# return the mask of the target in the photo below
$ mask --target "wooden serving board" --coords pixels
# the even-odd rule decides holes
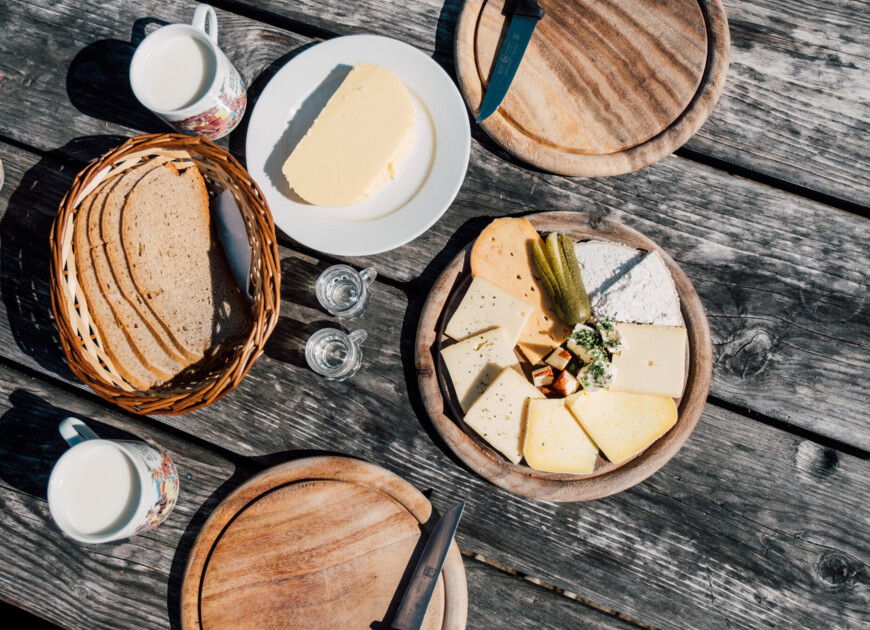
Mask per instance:
[[[294,461],[266,470],[239,487],[221,503],[207,521],[193,546],[183,581],[181,603],[183,628],[187,630],[258,629],[388,629],[437,517],[429,501],[406,481],[378,466],[344,457],[318,457]],[[467,614],[467,585],[461,556],[455,541],[450,548],[423,624],[425,630],[463,630]]]
[[[497,112],[481,123],[485,131],[512,155],[541,168],[565,175],[602,176],[629,172],[659,160],[681,146],[703,125],[719,98],[729,66],[730,44],[727,20],[720,0],[539,0],[546,16],[539,21],[511,87]],[[503,14],[505,0],[466,0],[456,29],[455,56],[459,87],[472,113],[477,116],[509,23]]]
[[[687,375],[683,396],[678,401],[678,420],[673,428],[638,456],[617,466],[599,456],[594,473],[583,475],[539,471],[522,464],[513,464],[498,453],[463,422],[463,414],[450,385],[447,371],[440,357],[441,348],[452,342],[443,331],[471,279],[469,256],[473,243],[469,244],[445,269],[434,285],[423,308],[417,333],[415,351],[416,369],[424,405],[436,429],[454,453],[476,472],[496,485],[530,498],[552,501],[583,501],[605,497],[633,486],[654,473],[675,455],[694,429],[703,410],[712,377],[712,348],[710,331],[703,305],[688,277],[665,251],[638,231],[616,222],[577,212],[551,212],[527,216],[538,232],[544,234],[554,231],[567,234],[576,242],[587,240],[613,241],[646,251],[657,251],[663,258],[673,278],[679,295],[689,343]]]

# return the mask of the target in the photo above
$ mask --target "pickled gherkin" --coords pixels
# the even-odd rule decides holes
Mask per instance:
[[[553,232],[548,235],[543,248],[537,240],[533,246],[534,261],[543,285],[553,300],[559,317],[568,325],[582,324],[591,317],[591,304],[583,282],[578,262],[574,253],[574,242],[566,235]]]

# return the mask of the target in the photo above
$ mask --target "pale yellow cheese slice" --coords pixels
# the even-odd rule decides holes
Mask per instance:
[[[521,369],[512,346],[507,342],[503,329],[495,328],[443,349],[441,355],[450,376],[458,400],[463,411],[467,411],[486,388],[499,374],[505,368],[510,368],[521,374]]]
[[[599,449],[565,406],[564,399],[529,400],[526,432],[523,453],[528,465],[538,470],[550,472],[584,474],[593,472]]]
[[[623,323],[616,323],[621,340],[620,353],[612,358],[612,363],[615,374],[609,387],[610,391],[616,391],[674,397],[680,397],[684,386],[686,361],[687,331],[682,327],[663,326]]]
[[[413,143],[415,110],[405,85],[388,69],[369,63],[358,63],[352,69],[283,165],[283,172],[291,188],[308,203],[325,206],[347,206],[358,202],[371,195],[394,176],[396,165],[407,156]]]
[[[634,394],[598,389],[593,391],[583,390],[565,399],[566,406],[610,461],[618,464],[643,450],[674,426],[677,420],[677,409],[674,400],[669,397]]]
[[[518,346],[530,363],[536,364],[568,338],[571,329],[559,320],[552,300],[539,280],[533,261],[533,242],[544,242],[526,218],[498,218],[481,232],[472,249],[470,260],[472,276],[485,278],[534,305],[534,311],[524,327],[519,339]]]
[[[533,305],[485,278],[479,277],[473,279],[459,306],[451,318],[444,333],[457,341],[495,327],[501,327],[504,331],[511,347],[515,346],[524,327],[534,309]]]
[[[518,464],[523,456],[523,446],[526,422],[527,404],[528,399],[543,398],[543,394],[513,368],[505,368],[470,408],[465,417],[465,423],[469,426],[513,463]]]

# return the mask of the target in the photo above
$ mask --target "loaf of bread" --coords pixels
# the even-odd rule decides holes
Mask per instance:
[[[73,242],[79,286],[102,345],[113,370],[137,390],[149,391],[172,380],[183,369],[204,359],[215,348],[237,339],[250,328],[250,312],[235,282],[211,225],[208,193],[201,173],[193,165],[180,172],[172,163],[145,161],[100,185],[83,200],[76,216]]]

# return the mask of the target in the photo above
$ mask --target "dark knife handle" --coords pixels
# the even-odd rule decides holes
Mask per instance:
[[[513,11],[511,12],[510,7],[506,7],[507,10],[506,15],[510,15],[529,18],[539,20],[544,17],[545,12],[538,4],[537,0],[516,0],[513,4]]]

